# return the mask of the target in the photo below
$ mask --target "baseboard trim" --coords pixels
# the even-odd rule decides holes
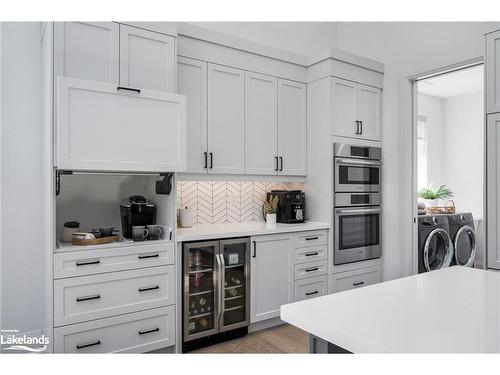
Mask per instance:
[[[279,318],[273,318],[271,319],[265,320],[260,322],[254,323],[249,326],[248,331],[250,333],[256,332],[265,329],[284,324],[286,323]]]

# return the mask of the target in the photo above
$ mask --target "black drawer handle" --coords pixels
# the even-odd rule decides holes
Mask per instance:
[[[160,331],[159,327],[154,329],[143,331],[139,331],[138,333],[139,335],[143,335],[146,334]]]
[[[313,240],[317,240],[320,238],[317,236],[313,237],[306,237],[305,240],[308,241]]]
[[[90,296],[82,297],[77,297],[76,300],[78,302],[80,302],[92,300],[99,299],[101,298],[100,295],[94,295]]]
[[[305,269],[306,272],[310,272],[319,270],[319,267],[311,267],[313,268],[309,268]]]
[[[81,345],[77,345],[76,347],[77,349],[81,349],[89,347],[96,346],[101,344],[101,341],[99,340],[96,341],[91,343]]]
[[[311,253],[306,253],[305,255],[306,257],[318,255],[320,253],[318,252],[309,252]]]
[[[94,260],[90,261],[86,261],[78,262],[77,260],[76,265],[76,266],[80,266],[91,265],[100,264],[100,260]]]
[[[138,258],[141,259],[156,258],[160,257],[159,256],[159,254],[153,254],[149,255],[139,255]]]
[[[132,91],[138,93],[136,94],[140,94],[141,90],[139,89],[127,87],[122,86],[118,86],[117,89],[118,90]]]
[[[157,284],[156,286],[149,287],[139,288],[138,291],[141,292],[153,290],[156,290],[160,288]]]
[[[353,285],[354,286],[364,285],[363,284],[365,283],[362,281],[358,282],[354,282]]]
[[[305,295],[308,296],[312,295],[317,294],[320,292],[316,290],[317,291],[311,292],[306,292]]]

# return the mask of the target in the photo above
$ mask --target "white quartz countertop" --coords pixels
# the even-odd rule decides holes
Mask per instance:
[[[404,278],[281,306],[281,319],[314,335],[354,353],[451,353],[500,353],[500,273],[457,266]]]
[[[199,240],[248,236],[264,235],[271,234],[295,232],[315,230],[326,229],[330,227],[328,223],[314,222],[310,222],[294,224],[282,224],[278,223],[275,228],[267,228],[265,223],[242,223],[220,224],[204,224],[195,226],[191,228],[177,228],[177,241],[181,242]]]

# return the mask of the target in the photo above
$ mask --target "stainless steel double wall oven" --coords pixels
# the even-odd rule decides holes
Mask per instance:
[[[334,143],[334,233],[334,263],[335,265],[381,257],[382,249],[382,207],[381,184],[381,148]]]

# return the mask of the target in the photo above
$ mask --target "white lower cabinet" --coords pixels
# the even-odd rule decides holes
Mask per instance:
[[[330,287],[332,293],[345,291],[381,282],[382,274],[382,270],[380,266],[375,267],[371,267],[359,269],[338,273],[332,275],[331,284],[331,289]]]
[[[82,323],[67,326],[54,329],[54,353],[137,353],[155,350],[175,344],[175,306],[160,308]]]
[[[250,322],[253,323],[280,316],[280,307],[292,301],[292,249],[293,238],[289,235],[271,235],[267,236],[252,237],[251,278]]]
[[[294,294],[294,302],[296,302],[321,296],[328,294],[328,288],[327,275],[324,276],[314,277],[302,280],[295,281]]]
[[[98,275],[86,276],[64,279],[54,280],[54,326],[59,326],[97,319],[106,317],[175,304],[175,293],[174,266],[162,266],[129,271],[115,272]]]
[[[309,263],[299,264],[294,266],[294,279],[296,280],[308,278],[316,276],[323,275],[327,274],[327,259],[322,261],[308,262]]]

